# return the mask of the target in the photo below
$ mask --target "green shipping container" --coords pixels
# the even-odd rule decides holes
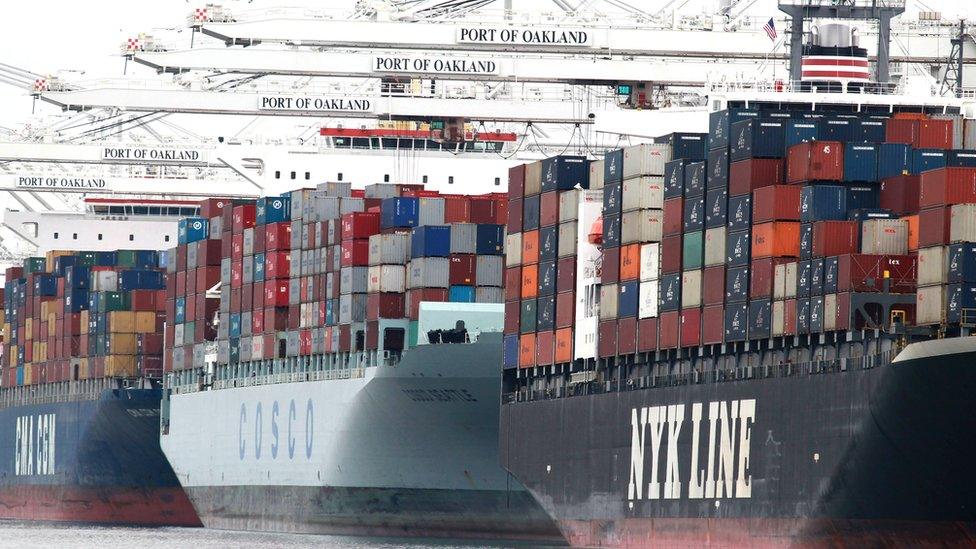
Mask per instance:
[[[192,345],[194,342],[195,326],[195,322],[188,322],[184,324],[184,332],[183,345]],[[233,342],[238,341],[239,343],[239,338],[234,338],[230,340]]]
[[[408,347],[414,347],[418,345],[419,335],[419,321],[410,321],[408,329]]]
[[[229,338],[229,360],[230,364],[238,364],[240,361],[240,338]],[[192,330],[190,338],[192,341]],[[188,326],[193,323],[188,323],[187,326]]]
[[[520,309],[520,333],[524,334],[536,332],[537,324],[537,299],[527,299],[522,301]]]
[[[108,291],[99,293],[99,312],[126,311],[130,309],[130,297],[128,292],[118,292]]]
[[[41,273],[46,271],[46,259],[43,257],[29,257],[24,260],[24,264],[23,266],[26,273]]]
[[[704,252],[704,231],[692,232],[684,233],[683,237],[682,266],[683,270],[693,270],[703,268]]]
[[[96,252],[92,251],[85,251],[77,253],[78,259],[78,264],[82,266],[86,266],[90,267],[95,265],[96,261]]]

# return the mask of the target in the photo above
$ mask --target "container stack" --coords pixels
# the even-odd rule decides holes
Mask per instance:
[[[109,377],[128,378],[162,376],[163,356],[162,326],[165,321],[165,283],[158,251],[126,250],[114,252],[49,252],[46,257],[27,258],[22,267],[7,268],[4,295],[4,329],[6,350],[3,354],[3,386],[34,385],[53,382]]]

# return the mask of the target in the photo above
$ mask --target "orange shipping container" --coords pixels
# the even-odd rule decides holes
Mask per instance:
[[[908,223],[908,249],[910,252],[917,251],[919,247],[919,239],[918,235],[919,223],[919,216],[917,214],[903,217]]]
[[[771,257],[799,257],[800,229],[800,222],[770,222],[754,225],[752,232],[752,259]]]
[[[568,363],[573,361],[573,328],[563,328],[556,331],[555,364]]]
[[[538,293],[538,264],[524,265],[521,272],[521,296],[523,299],[536,297]]]
[[[631,244],[620,247],[620,264],[619,279],[623,281],[632,280],[638,280],[640,277],[640,254],[641,244]]]
[[[535,333],[520,336],[519,344],[519,364],[520,368],[527,368],[535,366],[536,354],[536,348]]]
[[[534,230],[523,233],[522,238],[522,265],[538,263],[539,259],[539,230]]]

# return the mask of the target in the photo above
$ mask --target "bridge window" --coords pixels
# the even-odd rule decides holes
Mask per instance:
[[[305,174],[305,181],[310,180],[310,172],[306,171]]]
[[[275,171],[275,179],[280,179],[281,175],[281,172],[279,171]]]
[[[59,234],[60,233],[56,232],[53,235],[54,240],[59,238]]]
[[[354,148],[369,149],[371,145],[371,142],[369,138],[353,138],[351,141],[351,147]]]
[[[147,215],[149,212],[149,208],[145,206],[134,206],[132,209],[132,213],[135,215]]]
[[[448,184],[454,184],[454,176],[449,176],[448,179]]]
[[[495,177],[494,180],[494,185],[496,186],[500,186],[500,177]]]
[[[337,174],[338,180],[339,182],[343,181],[343,174],[344,173],[340,172]]]
[[[169,242],[170,240],[170,235],[164,235],[164,240],[165,242]]]
[[[397,146],[397,138],[383,138],[381,141],[383,149],[395,149]]]
[[[290,178],[291,180],[295,180],[296,178],[296,173],[295,171],[291,171],[290,174]]]
[[[109,213],[113,215],[124,215],[125,213],[125,208],[122,206],[110,206],[109,209]]]
[[[78,234],[77,233],[73,233],[73,240],[77,240],[78,236]]]
[[[134,241],[134,236],[135,235],[131,234],[129,236],[129,241]]]
[[[92,210],[94,214],[99,215],[107,215],[109,212],[109,207],[104,205],[95,205]]]
[[[100,233],[97,236],[97,238],[100,242],[103,238],[103,235],[104,234]]]
[[[186,217],[195,216],[197,212],[197,209],[192,207],[183,207],[185,208],[180,208],[180,215]]]
[[[427,184],[428,182],[428,177],[427,175],[423,175],[422,178],[422,182],[423,184]]]
[[[390,177],[389,174],[384,174],[384,182],[387,183],[390,181]]]
[[[160,215],[162,212],[161,208],[157,206],[152,206],[154,207],[149,207],[149,215]]]

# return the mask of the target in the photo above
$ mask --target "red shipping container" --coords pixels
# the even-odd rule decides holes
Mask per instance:
[[[714,305],[702,308],[702,344],[707,345],[722,343],[724,338],[724,309],[722,305]]]
[[[398,319],[406,317],[405,302],[405,294],[399,293],[376,293],[367,295],[367,320],[390,319]]]
[[[232,247],[231,250],[231,256],[232,260],[236,262],[242,260],[243,256],[243,234],[233,234],[231,242]]]
[[[275,280],[265,280],[265,291],[264,302],[267,307],[287,307],[289,303],[289,281],[286,279],[279,279]]]
[[[712,305],[719,305],[723,304],[725,296],[726,276],[726,269],[724,265],[718,265],[705,268],[703,274],[702,290],[703,304],[707,306]],[[724,323],[724,318],[721,324]]]
[[[231,303],[230,304],[230,312],[235,313],[240,313],[242,300],[241,295],[241,289],[232,288],[230,292]],[[195,307],[195,301],[188,295],[186,305],[186,311],[187,319],[193,319],[190,309]]]
[[[619,281],[620,264],[619,266],[620,248],[604,248],[601,266],[601,283],[615,283]]]
[[[255,226],[256,218],[256,204],[248,204],[234,207],[232,213],[232,229],[234,234],[242,234],[244,229]]]
[[[290,275],[290,264],[291,256],[290,252],[282,251],[267,252],[265,256],[265,272],[264,276],[265,280],[280,279],[287,279]]]
[[[207,267],[202,267],[195,270],[195,286],[200,293],[213,287],[220,282],[220,266],[209,266]]]
[[[367,239],[372,235],[380,233],[380,218],[379,213],[373,212],[354,212],[343,215],[341,225],[341,236],[343,240],[358,239]]]
[[[233,245],[233,234],[225,232],[222,236],[221,241],[221,254],[222,258],[231,257]],[[186,270],[186,248],[184,244],[183,246],[179,246],[177,253],[177,270]],[[182,262],[180,255],[181,250],[182,252]]]
[[[410,320],[419,320],[420,306],[421,302],[447,302],[449,298],[449,293],[448,289],[440,288],[428,288],[424,289],[415,289],[407,291],[407,303]]]
[[[251,321],[251,326],[252,334],[259,334],[264,332],[264,325],[265,315],[263,309],[256,309],[252,312]]]
[[[540,194],[540,217],[539,222],[540,226],[551,226],[557,224],[559,219],[559,195],[557,191],[551,191]]]
[[[555,313],[556,328],[562,328],[573,327],[575,323],[575,291],[566,291],[557,294],[556,299],[556,315]]]
[[[838,291],[875,292],[883,291],[883,276],[888,273],[890,293],[914,293],[916,289],[917,272],[915,256],[859,254],[849,254],[838,257]]]
[[[496,223],[498,206],[497,201],[492,198],[480,197],[476,197],[469,198],[469,208],[470,210],[469,219],[471,223],[488,224]]]
[[[784,303],[784,335],[797,335],[797,299],[787,299]]]
[[[936,207],[922,210],[919,214],[918,231],[918,243],[919,247],[924,247],[938,245],[944,245],[949,243],[951,216],[951,207]]]
[[[683,219],[684,213],[683,209],[684,199],[680,197],[664,200],[663,209],[663,218],[662,231],[664,236],[679,235],[683,232]]]
[[[195,268],[187,271],[186,276],[186,294],[193,294],[198,292],[197,287],[196,280],[197,282],[196,272]],[[243,270],[243,264],[242,267]]]
[[[209,198],[200,201],[200,216],[202,217],[209,218],[223,216],[225,208],[233,208],[231,199],[224,198]]]
[[[682,269],[682,238],[679,234],[678,236],[668,236],[663,238],[661,244],[661,260],[660,262],[662,274],[671,274],[680,272]]]
[[[536,337],[535,333],[530,333],[528,334],[524,334],[519,337],[519,368],[528,368],[535,367],[537,358],[536,349]]]
[[[783,159],[749,159],[731,163],[729,170],[729,196],[736,196],[749,194],[757,189],[768,186],[781,184],[783,180]]]
[[[775,272],[775,267],[780,264],[785,264],[795,261],[791,258],[786,258],[778,257],[776,258],[770,258],[754,259],[751,264],[750,275],[750,282],[749,295],[750,299],[767,298],[771,298],[773,294],[773,287]]]
[[[507,211],[506,223],[507,231],[510,234],[522,232],[523,226],[523,199],[515,199],[510,202],[510,206]]]
[[[919,122],[918,137],[914,147],[918,148],[939,149],[953,149],[953,121],[946,119],[924,119]]]
[[[617,337],[618,355],[631,355],[637,352],[637,317],[619,318],[617,329]]]
[[[820,258],[859,252],[860,227],[858,221],[843,221],[831,220],[813,222],[812,247],[812,256]]]
[[[506,302],[511,301],[517,301],[520,299],[521,281],[521,267],[511,267],[505,269],[505,284],[504,289]]]
[[[681,309],[680,320],[681,325],[680,330],[680,347],[692,347],[701,345],[702,339],[702,310],[697,308],[692,309]]]
[[[197,246],[197,267],[210,266],[215,266],[219,267],[222,258],[221,249],[221,241],[207,239],[191,244]]]
[[[265,251],[291,250],[291,237],[292,227],[290,222],[281,222],[265,225]]]
[[[789,148],[787,157],[786,178],[788,183],[797,183],[807,181],[844,181],[844,143],[828,141],[813,141],[800,143]]]
[[[245,312],[253,310],[253,285],[249,283],[242,286],[242,311]],[[203,302],[205,299],[206,293],[201,293],[197,294],[198,304]]]
[[[368,266],[369,260],[369,244],[368,239],[357,239],[353,240],[345,240],[342,242],[341,249],[342,254],[340,264],[343,267],[356,266]]]
[[[919,177],[919,207],[924,208],[969,203],[976,203],[976,168],[956,167],[947,167],[923,172]]]
[[[892,118],[886,121],[885,132],[885,141],[888,143],[897,143],[915,145],[918,143],[919,128],[919,119],[910,119]]]
[[[477,256],[473,254],[451,254],[449,257],[449,283],[452,285],[476,285],[476,264]]]
[[[601,358],[609,358],[617,356],[617,320],[606,320],[599,322],[598,329],[598,356]]]
[[[649,352],[657,349],[658,335],[658,318],[638,319],[638,327],[637,346],[638,352]]]
[[[800,221],[800,198],[802,187],[794,185],[770,185],[753,191],[752,208],[752,220],[753,224],[773,221]]]
[[[287,330],[297,330],[300,326],[301,321],[300,314],[300,309],[297,307],[292,307],[287,309]]]
[[[264,301],[265,291],[265,285],[264,281],[260,281],[252,283],[252,305],[254,309],[260,309],[265,307]]]
[[[541,366],[553,364],[555,348],[555,333],[550,331],[536,333],[536,364]]]
[[[470,222],[471,217],[470,202],[468,196],[462,196],[452,195],[450,196],[444,195],[445,205],[445,223],[465,223]]]
[[[575,290],[576,284],[576,257],[572,256],[557,260],[557,275],[556,288],[557,292],[570,291]]]
[[[130,293],[130,309],[134,311],[156,311],[156,292],[153,290],[132,290]]]
[[[660,313],[659,321],[658,349],[671,349],[678,348],[679,344],[679,330],[680,322],[679,311],[669,311]]]
[[[526,166],[525,164],[521,164],[508,169],[508,196],[512,198],[521,198],[524,193],[524,186]]]
[[[231,266],[231,288],[240,288],[243,282],[242,263],[238,262],[234,262]],[[177,287],[179,289],[179,283]]]
[[[520,326],[520,311],[521,303],[518,301],[512,301],[504,303],[504,335],[515,335],[519,334]],[[558,314],[558,304],[557,306],[557,316]]]
[[[905,215],[917,213],[920,208],[919,204],[920,192],[920,176],[902,175],[883,179],[880,186],[880,207],[889,210],[899,215]]]

